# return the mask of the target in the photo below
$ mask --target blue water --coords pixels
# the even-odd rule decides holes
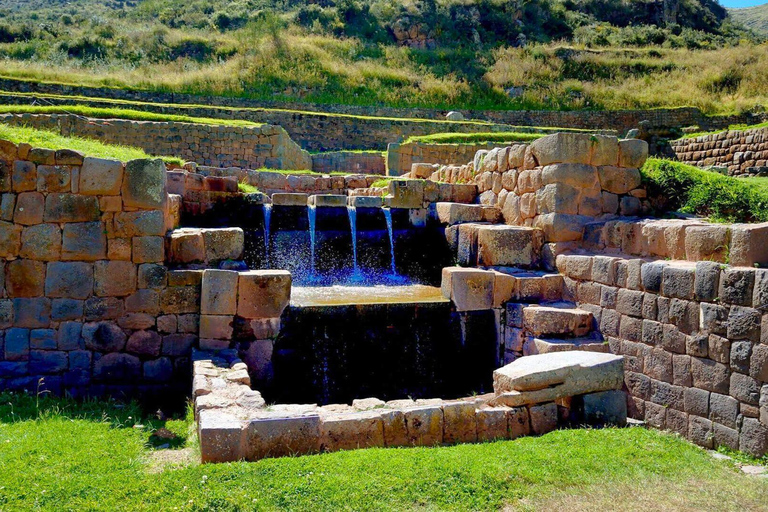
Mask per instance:
[[[270,228],[272,208],[272,204],[264,204],[264,232],[265,254],[265,261],[268,268],[269,265],[270,241]]]
[[[391,273],[395,276],[397,276],[396,262],[395,259],[394,243],[393,226],[391,210],[388,208],[382,208],[386,221],[387,229],[390,243],[391,267]]]

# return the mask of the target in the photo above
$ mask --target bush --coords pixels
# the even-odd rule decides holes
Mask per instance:
[[[759,222],[768,221],[768,191],[745,179],[733,178],[680,163],[661,159],[649,158],[641,170],[649,196],[661,208],[668,211],[677,211],[709,217],[712,221],[727,222]]]

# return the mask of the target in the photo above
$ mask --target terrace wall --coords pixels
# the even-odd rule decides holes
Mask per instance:
[[[310,155],[298,146],[280,126],[267,125],[250,127],[169,122],[139,121],[116,119],[100,120],[65,114],[26,114],[22,115],[6,114],[0,116],[0,123],[56,131],[65,136],[76,136],[96,139],[105,143],[138,147],[153,155],[179,157],[206,165],[221,167],[237,166],[254,168],[299,169],[311,169],[312,163]]]
[[[702,167],[714,166],[727,168],[729,175],[750,175],[768,171],[768,127],[748,130],[730,130],[718,133],[692,138],[685,138],[671,142],[671,147],[676,157],[682,162]]]
[[[697,125],[703,130],[713,130],[726,128],[730,125],[739,123],[754,124],[760,116],[749,114],[725,116],[707,116],[694,106],[682,108],[611,111],[562,111],[468,110],[463,112],[466,118],[507,125],[562,127],[597,130],[612,129],[622,133],[639,126],[640,122],[647,121],[650,128],[679,128]],[[448,111],[443,109],[411,108],[399,108],[376,106],[337,105],[221,97],[205,97],[206,104],[236,108],[267,108],[286,109],[309,112],[364,116],[411,118],[443,120]],[[101,98],[134,101],[187,104],[200,104],[203,98],[195,95],[76,86],[4,78],[0,80],[0,89],[12,92],[86,96],[92,98]],[[287,128],[295,140],[299,140],[288,123],[275,122]],[[386,142],[396,142],[396,140],[379,139]],[[20,98],[26,103],[30,98]],[[46,98],[55,103],[56,99]]]
[[[467,162],[474,159],[475,154],[479,151],[508,146],[508,143],[447,144],[429,144],[417,142],[413,143],[390,143],[387,148],[386,167],[387,176],[399,176],[410,172],[414,163],[439,164],[445,164],[461,162]]]

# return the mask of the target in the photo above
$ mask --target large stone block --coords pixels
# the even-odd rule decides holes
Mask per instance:
[[[481,442],[503,439],[507,439],[509,435],[508,430],[508,426],[507,413],[512,409],[502,406],[500,407],[487,407],[478,409],[476,413],[477,431],[477,440]]]
[[[450,298],[456,305],[458,311],[474,311],[491,309],[493,305],[495,277],[493,272],[476,269],[457,267],[447,267],[443,269],[441,286],[444,297]]]
[[[231,340],[233,332],[233,316],[229,315],[208,315],[202,314],[200,318],[199,334],[201,339],[218,340]]]
[[[30,225],[40,224],[43,220],[45,200],[43,194],[36,192],[24,192],[17,195],[13,219],[15,224]]]
[[[44,292],[45,273],[46,269],[44,262],[29,260],[15,260],[7,263],[5,267],[5,281],[6,291],[9,297],[35,297],[42,296]]]
[[[247,460],[256,460],[269,457],[276,457],[311,453],[319,451],[320,445],[320,432],[321,420],[318,414],[311,414],[288,417],[284,414],[276,413],[262,413],[263,417],[249,421],[245,428],[245,436],[244,455]]]
[[[207,269],[203,273],[201,296],[201,307],[200,312],[204,315],[235,315],[237,311],[238,273],[233,271]]]
[[[645,162],[648,156],[649,147],[646,141],[639,139],[625,139],[619,141],[619,166],[627,168],[632,168],[639,169]]]
[[[478,239],[478,264],[488,266],[507,266],[528,267],[533,266],[536,262],[541,243],[541,232],[530,228],[500,225],[480,227],[477,233]]]
[[[163,161],[159,159],[140,159],[130,161],[126,163],[122,186],[122,192],[123,204],[128,207],[133,207],[147,209],[160,209],[164,207],[167,196],[166,189],[166,170]]]
[[[608,166],[598,167],[599,180],[601,188],[606,191],[615,194],[626,194],[640,186],[641,182],[641,177],[639,171],[634,168],[627,168]]]
[[[165,219],[162,211],[158,210],[152,210],[150,211],[120,212],[115,214],[113,225],[114,227],[115,236],[128,238],[136,236],[161,236],[165,234]]]
[[[71,188],[71,168],[64,166],[52,166],[42,165],[38,167],[37,190],[40,192],[69,192]]]
[[[13,163],[12,181],[13,185],[13,191],[17,193],[35,190],[37,185],[37,173],[35,164],[31,162],[18,160]]]
[[[142,366],[139,358],[132,355],[121,353],[109,353],[99,358],[94,362],[93,371],[93,378],[98,381],[110,383],[123,384],[129,384],[138,382],[142,375]]]
[[[541,177],[543,186],[554,184],[567,185],[576,189],[594,189],[598,184],[598,176],[597,169],[593,166],[576,163],[560,163],[562,164],[548,165],[543,168]]]
[[[227,260],[225,259],[237,260],[242,257],[244,246],[244,231],[240,228],[221,228],[219,229],[207,229],[203,230],[203,236],[207,260],[212,261]]]
[[[384,432],[381,414],[377,411],[364,411],[351,413],[330,415],[323,418],[321,429],[321,435],[320,448],[325,451],[351,450],[352,449],[384,446]]]
[[[75,194],[63,194],[55,193],[47,195],[45,202],[44,221],[55,223],[80,222],[88,222],[100,220],[100,209],[97,197],[92,197]]]
[[[123,178],[123,163],[119,161],[90,157],[85,157],[80,171],[79,180],[79,193],[85,195],[92,195],[115,196],[120,194]]]
[[[537,405],[533,405],[528,408],[530,418],[531,430],[535,435],[542,435],[555,430],[557,428],[558,416],[558,410],[557,405],[553,402],[546,403]]]
[[[164,261],[164,241],[163,237],[157,236],[132,237],[132,261],[135,263],[160,263]]]
[[[171,233],[169,243],[170,251],[169,260],[178,263],[192,263],[205,261],[206,255],[204,239],[201,230],[192,228],[185,228],[175,230]]]
[[[105,259],[107,246],[104,225],[100,222],[85,222],[81,223],[72,223],[64,225],[62,240],[62,260],[68,260],[92,261]]]
[[[13,298],[14,325],[19,327],[28,328],[46,328],[50,326],[51,304],[51,300],[47,298]]]
[[[561,183],[547,184],[536,192],[536,207],[539,214],[559,213],[564,214],[577,214],[579,210],[580,200],[580,193],[578,189],[567,184]]]
[[[536,159],[539,165],[544,166],[555,163],[574,163],[589,164],[591,159],[593,143],[589,134],[579,133],[557,133],[535,140],[530,146],[531,153]]]
[[[82,262],[52,262],[47,264],[47,271],[45,281],[45,296],[55,298],[85,299],[92,295],[94,286],[94,278],[93,267],[91,264]]]
[[[160,355],[162,343],[162,339],[157,332],[144,330],[136,330],[128,339],[125,347],[127,352],[142,356],[156,357]]]
[[[564,351],[525,357],[494,371],[494,390],[498,396],[496,400],[501,404],[514,407],[527,404],[551,401],[556,399],[594,392],[621,389],[624,380],[623,357],[614,355],[594,352]]]
[[[97,261],[94,265],[94,276],[95,282],[94,291],[96,295],[103,297],[114,296],[118,297],[130,295],[137,290],[137,267],[129,261]]]
[[[280,317],[283,311],[290,301],[291,283],[291,275],[288,271],[274,270],[258,270],[239,273],[238,284],[238,315],[247,318],[273,318]]]
[[[723,263],[727,261],[730,241],[730,232],[728,226],[705,225],[707,226],[692,226],[686,229],[685,234],[685,249],[686,259],[690,261],[714,261]]]
[[[448,444],[476,442],[478,439],[478,428],[476,414],[476,407],[474,401],[459,401],[457,402],[448,402],[443,405],[444,427],[444,433],[443,442]]]
[[[709,359],[705,359],[694,356],[691,360],[691,371],[694,387],[713,392],[724,394],[728,394],[729,390],[729,380],[730,372],[729,367],[724,364],[718,363]]]
[[[752,305],[753,292],[755,279],[755,269],[739,268],[728,268],[722,272],[720,280],[719,297],[720,302],[730,304],[748,306]]]
[[[483,219],[483,209],[481,205],[470,205],[457,203],[443,202],[438,202],[436,205],[436,213],[438,221],[443,224],[453,225],[462,223],[473,222],[481,222]]]
[[[390,180],[389,185],[389,193],[391,197],[388,198],[390,208],[406,208],[410,209],[423,207],[424,199],[424,182],[419,180]]]
[[[768,453],[768,425],[762,424],[759,420],[752,418],[744,418],[740,434],[739,449],[754,456],[760,457]]]
[[[62,238],[61,231],[58,225],[54,224],[38,224],[38,225],[26,227],[22,232],[21,241],[20,257],[34,260],[47,261],[54,261],[60,259]]]
[[[82,330],[82,335],[86,348],[100,352],[119,352],[125,347],[127,337],[124,331],[114,323],[108,322],[93,322],[84,324]]]
[[[581,240],[583,235],[585,226],[594,219],[591,217],[580,215],[573,215],[554,213],[540,215],[535,218],[534,227],[541,229],[544,233],[544,240],[548,242],[559,242],[576,241]]]
[[[442,407],[438,405],[432,406],[424,406],[407,409],[403,411],[406,425],[409,444],[416,446],[433,446],[443,443],[443,436],[444,420]]]

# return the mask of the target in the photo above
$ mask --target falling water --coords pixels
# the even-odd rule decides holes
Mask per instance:
[[[311,271],[313,275],[315,271],[315,253],[316,231],[316,206],[308,206],[308,212],[309,226],[311,254]]]
[[[359,272],[358,266],[357,249],[357,242],[356,219],[356,208],[353,206],[349,206],[347,207],[350,225],[352,244],[353,256],[353,260],[354,264],[353,271],[356,276]]]
[[[393,275],[397,275],[395,260],[395,258],[393,228],[391,210],[388,208],[382,208],[386,221],[390,244],[391,266],[391,271]]]
[[[265,263],[268,268],[269,266],[270,239],[270,224],[271,220],[272,204],[264,204],[264,232],[265,254]]]

